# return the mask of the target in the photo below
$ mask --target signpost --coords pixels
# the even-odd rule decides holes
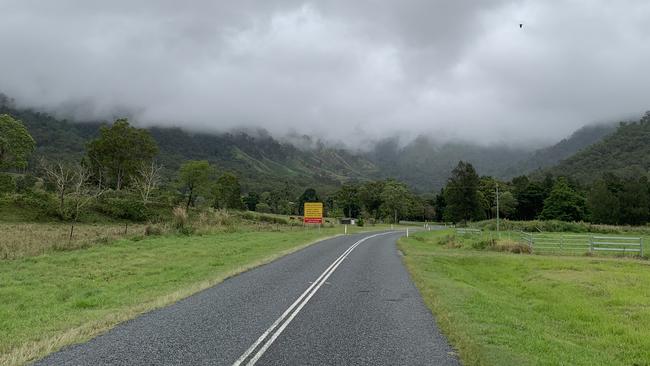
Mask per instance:
[[[304,224],[323,224],[323,206],[322,202],[305,202],[304,207]]]

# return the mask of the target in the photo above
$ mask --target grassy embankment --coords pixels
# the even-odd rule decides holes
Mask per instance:
[[[574,256],[554,256],[519,254],[476,249],[469,242],[473,239],[450,236],[451,231],[419,233],[401,240],[399,246],[405,255],[404,260],[426,303],[437,317],[438,322],[452,344],[458,349],[464,364],[471,365],[650,365],[650,265],[646,260]],[[505,242],[501,249],[508,249],[516,243]]]
[[[145,237],[140,234],[132,238],[80,247],[66,247],[64,251],[52,247],[44,249],[44,254],[0,261],[0,365],[20,364],[40,357],[65,345],[85,340],[143,312],[169,304],[215,284],[232,275],[262,264],[303,247],[322,238],[342,233],[342,227],[336,226],[321,229],[307,229],[270,223],[243,224],[240,220],[237,224],[212,225],[194,230],[202,235],[167,235]],[[29,231],[21,230],[22,236],[30,233],[38,237],[45,237],[55,224],[29,224]],[[378,226],[370,228],[349,227],[351,232],[386,228]],[[56,228],[65,231],[65,223]]]

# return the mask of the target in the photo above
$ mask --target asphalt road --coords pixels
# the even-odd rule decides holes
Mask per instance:
[[[395,245],[396,241],[403,233],[349,235],[326,240],[266,265],[231,278],[218,285],[165,308],[150,312],[118,326],[86,343],[68,347],[41,360],[38,365],[364,365],[459,365],[457,359],[408,276]]]

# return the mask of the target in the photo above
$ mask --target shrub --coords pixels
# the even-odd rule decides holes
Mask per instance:
[[[23,194],[15,194],[11,196],[11,203],[15,206],[34,211],[40,216],[57,216],[58,203],[52,194],[41,191],[31,191]]]
[[[504,230],[534,232],[564,232],[581,233],[592,232],[608,234],[622,233],[626,231],[637,231],[644,229],[640,227],[625,227],[606,225],[596,225],[584,222],[568,222],[556,220],[541,220],[519,221],[501,220],[499,229]],[[472,227],[479,228],[486,230],[496,230],[496,220],[487,220],[477,222],[471,224]]]
[[[356,225],[360,227],[363,227],[364,226],[364,222],[363,218],[359,218],[356,222]]]
[[[231,226],[235,225],[237,221],[234,216],[229,213],[228,211],[224,210],[215,210],[213,216],[216,225],[225,226]]]
[[[271,209],[269,205],[265,203],[258,203],[256,206],[256,211],[262,213],[271,213]]]
[[[450,249],[463,247],[462,246],[462,244],[456,240],[456,237],[452,235],[445,235],[447,236],[441,238],[438,240],[438,244]]]
[[[530,246],[526,245],[510,240],[502,240],[497,242],[493,245],[489,248],[496,251],[515,253],[520,254],[531,254]]]
[[[473,241],[471,245],[473,249],[482,250],[495,245],[495,240],[493,239],[483,239],[481,240]]]
[[[102,199],[98,202],[97,209],[101,212],[113,218],[136,221],[145,221],[149,216],[148,210],[142,202],[128,197],[108,197]]]
[[[28,174],[26,174],[16,179],[16,192],[21,193],[26,193],[32,191],[37,181],[37,178],[32,175]]]
[[[0,193],[12,193],[16,191],[16,183],[14,179],[11,175],[4,173],[0,173]]]
[[[145,236],[154,236],[161,235],[162,233],[162,228],[158,227],[160,226],[151,225],[147,225],[145,228],[144,233]]]
[[[173,209],[172,213],[172,217],[174,226],[177,230],[182,231],[188,226],[189,218],[186,209],[180,206],[178,206]]]

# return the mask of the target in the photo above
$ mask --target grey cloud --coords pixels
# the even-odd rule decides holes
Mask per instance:
[[[22,105],[41,108],[82,119],[108,119],[128,113],[142,125],[181,125],[191,129],[220,130],[238,127],[264,128],[276,134],[311,134],[356,144],[391,135],[411,137],[424,132],[438,139],[465,139],[485,144],[505,142],[519,144],[559,139],[585,123],[620,119],[649,109],[650,75],[646,67],[650,62],[650,6],[644,1],[468,1],[367,1],[191,1],[115,1],[109,2],[0,0],[0,51],[0,89]]]

